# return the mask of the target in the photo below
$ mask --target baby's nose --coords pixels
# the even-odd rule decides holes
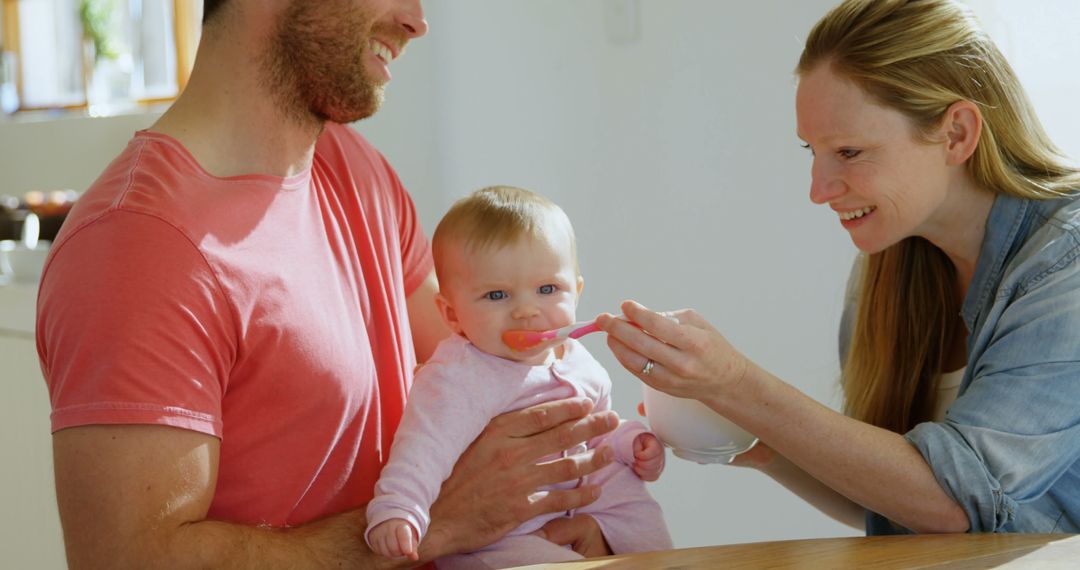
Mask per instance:
[[[513,318],[518,319],[524,319],[531,318],[539,314],[538,308],[534,305],[530,303],[524,303],[516,306],[512,314]]]

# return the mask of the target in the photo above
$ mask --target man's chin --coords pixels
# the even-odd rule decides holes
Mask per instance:
[[[352,101],[348,104],[335,106],[329,105],[324,105],[314,109],[315,114],[325,121],[329,121],[342,124],[353,123],[367,118],[373,115],[380,109],[384,99],[383,89],[381,87],[369,97]]]
[[[378,108],[374,107],[363,111],[339,112],[315,113],[324,122],[328,121],[340,124],[348,124],[363,120],[375,114]]]

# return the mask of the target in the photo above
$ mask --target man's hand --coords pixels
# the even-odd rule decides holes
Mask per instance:
[[[603,412],[591,415],[592,403],[585,399],[571,399],[545,403],[496,417],[459,459],[450,477],[443,485],[438,499],[432,508],[432,522],[420,548],[420,560],[431,560],[448,554],[475,550],[491,544],[524,522],[541,514],[572,510],[586,505],[597,499],[601,490],[594,484],[572,489],[537,493],[537,488],[578,479],[609,465],[615,454],[607,447],[541,464],[540,459],[614,430],[619,423],[615,412]]]
[[[559,545],[570,545],[574,551],[587,558],[611,555],[612,551],[602,533],[600,526],[592,516],[582,514],[571,518],[561,517],[552,520],[534,534]]]

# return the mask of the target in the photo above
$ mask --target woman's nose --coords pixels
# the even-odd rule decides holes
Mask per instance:
[[[425,35],[428,31],[428,24],[424,16],[422,5],[420,0],[408,0],[403,3],[402,9],[398,13],[396,18],[397,22],[406,32],[408,39],[415,39]]]
[[[813,203],[818,204],[825,204],[843,195],[846,190],[846,185],[843,180],[828,168],[815,159],[811,174],[811,179],[810,198]]]

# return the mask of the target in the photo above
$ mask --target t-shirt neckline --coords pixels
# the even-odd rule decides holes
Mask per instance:
[[[310,185],[312,164],[300,171],[285,177],[266,174],[247,174],[224,177],[216,176],[207,171],[180,141],[168,134],[144,129],[136,132],[136,138],[148,140],[168,146],[200,176],[206,179],[223,183],[231,183],[238,182],[264,184],[278,189],[290,191],[304,189]]]

